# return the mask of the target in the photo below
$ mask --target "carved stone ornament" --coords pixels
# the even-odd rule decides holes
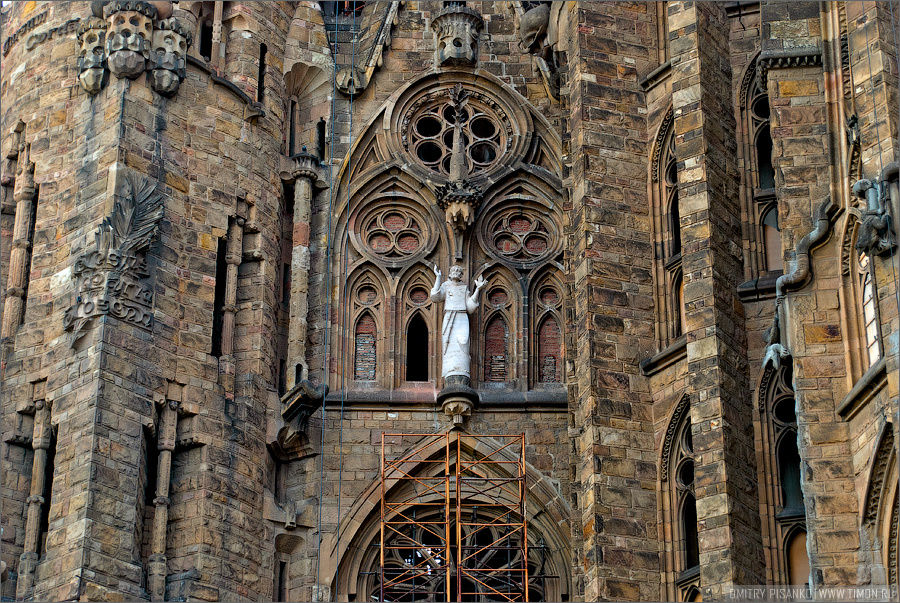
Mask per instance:
[[[548,35],[551,19],[551,4],[547,2],[522,2],[524,12],[519,19],[519,46],[534,57],[547,89],[550,94],[554,99],[559,100],[560,82],[560,74],[559,63]]]
[[[96,17],[90,17],[79,25],[77,37],[81,47],[78,60],[79,81],[83,88],[90,94],[97,94],[107,82],[106,57],[104,47],[107,25],[104,20]]]
[[[171,17],[157,22],[152,39],[151,65],[150,82],[153,89],[163,96],[171,96],[175,94],[185,77],[186,55],[192,41],[192,36],[177,19]]]
[[[73,345],[84,335],[83,329],[95,317],[108,314],[146,330],[152,329],[153,288],[142,282],[148,275],[144,253],[158,233],[158,227],[164,211],[163,198],[153,181],[128,175],[121,195],[117,196],[112,213],[102,221],[95,235],[95,249],[82,255],[75,261],[73,275],[76,282],[76,302],[66,310],[64,317],[64,329],[73,333]]]
[[[435,38],[435,67],[458,65],[464,65],[475,66],[478,61],[478,46],[480,33],[483,28],[483,19],[477,11],[462,5],[454,5],[443,8],[434,18],[431,25]]]
[[[107,4],[104,8],[108,25],[106,44],[107,62],[110,70],[116,77],[134,79],[140,76],[144,71],[149,58],[153,28],[153,22],[157,15],[157,9],[148,2],[136,0],[117,0]]]
[[[854,184],[853,191],[859,199],[864,199],[866,210],[863,214],[859,225],[856,246],[857,251],[874,255],[882,255],[889,254],[895,247],[890,215],[885,209],[886,204],[885,194],[887,190],[886,183],[881,182],[875,183],[867,179],[861,179]]]
[[[467,172],[466,158],[462,128],[468,117],[466,110],[468,93],[459,83],[451,91],[451,103],[450,108],[453,114],[452,146],[449,169],[450,181],[437,189],[437,197],[440,207],[445,210],[446,221],[454,235],[455,251],[456,260],[462,258],[462,240],[465,233],[474,221],[475,213],[482,198],[482,192],[478,186],[463,179]]]

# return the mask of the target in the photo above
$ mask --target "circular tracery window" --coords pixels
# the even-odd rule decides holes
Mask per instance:
[[[419,163],[432,171],[449,176],[454,135],[456,127],[456,112],[448,95],[444,92],[429,95],[413,106],[402,126],[402,139],[405,147]],[[505,116],[496,103],[479,93],[470,92],[465,107],[460,113],[460,134],[465,157],[465,173],[472,174],[484,171],[494,166],[507,149],[511,131]]]
[[[402,258],[416,254],[423,247],[423,236],[421,226],[416,218],[407,213],[394,210],[387,210],[368,217],[363,227],[365,235],[365,243],[369,250],[375,254],[387,258]]]
[[[556,232],[551,222],[544,219],[535,211],[523,208],[514,208],[501,213],[489,221],[483,241],[488,252],[498,258],[521,264],[532,264],[545,259],[553,252],[556,246]]]

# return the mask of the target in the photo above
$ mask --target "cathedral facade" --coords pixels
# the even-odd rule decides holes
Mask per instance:
[[[2,309],[2,591],[2,600],[302,601],[443,600],[725,600],[747,585],[898,590],[899,292],[898,285],[900,4],[874,1],[702,2],[183,1],[97,0],[90,2],[13,2],[2,6],[0,305]]]

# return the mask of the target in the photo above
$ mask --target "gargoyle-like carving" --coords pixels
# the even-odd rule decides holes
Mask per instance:
[[[149,56],[153,31],[153,22],[157,15],[157,9],[150,3],[138,0],[115,0],[104,7],[108,24],[106,43],[107,62],[110,70],[116,77],[134,79],[138,77],[144,72]]]
[[[552,18],[550,2],[521,2],[523,12],[519,16],[519,44],[522,49],[533,55],[549,93],[554,99],[559,100],[560,80],[560,74],[559,63],[549,36],[550,23]]]
[[[186,55],[192,41],[192,36],[177,19],[171,17],[157,22],[153,35],[152,42],[151,63],[152,67],[150,75],[151,87],[163,96],[171,96],[175,94],[185,77]]]
[[[78,40],[81,46],[78,62],[79,76],[79,81],[84,89],[90,94],[97,94],[103,87],[107,81],[106,56],[104,48],[107,24],[104,20],[96,17],[90,17],[79,26],[77,34]]]
[[[767,369],[770,366],[775,371],[779,370],[783,362],[791,357],[791,353],[781,342],[779,313],[776,311],[772,327],[767,330],[765,337],[767,345],[763,361],[763,370]]]
[[[328,386],[324,384],[317,387],[307,379],[303,379],[282,397],[282,416],[285,421],[293,424],[293,431],[305,432],[309,418],[317,409],[321,407],[324,399],[328,392]]]
[[[73,276],[76,281],[76,303],[67,309],[64,318],[64,328],[74,333],[73,344],[81,338],[85,325],[97,316],[109,314],[134,325],[149,330],[152,326],[153,288],[141,282],[148,274],[144,253],[156,235],[164,209],[162,195],[151,181],[128,175],[125,180],[125,191],[116,199],[112,213],[103,220],[95,235],[95,249],[79,257],[75,262]]]
[[[478,61],[478,48],[480,32],[483,28],[483,20],[480,14],[476,11],[463,5],[454,4],[446,7],[435,16],[431,25],[435,38],[435,67],[454,65],[476,65]]]
[[[887,188],[883,183],[874,183],[867,179],[861,179],[854,184],[853,191],[859,199],[864,199],[866,210],[863,214],[858,229],[856,247],[858,251],[872,255],[884,255],[890,253],[895,246],[890,214],[885,211],[885,195]]]

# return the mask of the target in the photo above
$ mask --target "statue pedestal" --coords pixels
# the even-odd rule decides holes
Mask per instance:
[[[468,378],[460,376],[450,376],[445,381],[445,387],[438,393],[437,402],[441,406],[441,411],[451,419],[454,429],[461,428],[477,404],[479,399],[478,393],[468,385]]]

